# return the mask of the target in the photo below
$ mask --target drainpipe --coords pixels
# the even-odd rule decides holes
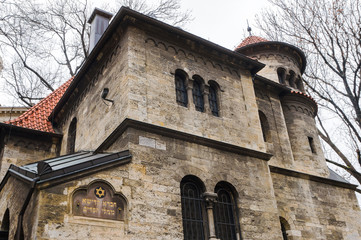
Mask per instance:
[[[31,188],[29,191],[25,201],[19,214],[18,219],[18,223],[17,230],[15,236],[15,240],[23,240],[23,236],[21,236],[22,231],[22,227],[23,217],[29,203],[32,197],[35,190],[36,185],[40,178],[38,177],[34,179],[33,179],[31,183]]]

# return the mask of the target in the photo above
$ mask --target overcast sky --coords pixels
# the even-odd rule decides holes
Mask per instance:
[[[225,0],[221,1],[205,0],[181,0],[181,4],[184,9],[191,9],[194,20],[184,27],[183,29],[196,35],[232,50],[238,45],[247,34],[247,19],[252,29],[254,35],[260,34],[254,26],[253,28],[255,15],[260,13],[261,9],[269,5],[268,0],[255,0],[251,1],[239,0]],[[8,106],[19,105],[19,103],[15,100],[6,95],[3,83],[0,82],[0,104],[3,106]],[[95,1],[95,7],[101,7],[100,4],[105,3],[102,1]],[[146,1],[148,2],[154,2],[154,0]]]

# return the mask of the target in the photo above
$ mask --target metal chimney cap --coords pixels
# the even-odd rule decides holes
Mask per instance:
[[[92,22],[97,14],[98,15],[99,15],[109,19],[110,20],[113,16],[113,14],[105,11],[101,9],[97,8],[95,8],[92,13],[88,21],[88,23],[92,23]]]

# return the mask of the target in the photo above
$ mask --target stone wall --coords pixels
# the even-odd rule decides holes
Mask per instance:
[[[177,45],[173,43],[162,42],[140,30],[130,26],[123,34],[119,44],[120,48],[110,62],[105,65],[102,73],[90,87],[82,100],[66,119],[61,130],[64,134],[61,154],[66,153],[66,146],[68,126],[73,118],[77,117],[77,139],[83,139],[76,142],[76,151],[83,150],[91,150],[97,148],[114,129],[126,118],[130,118],[205,137],[238,145],[255,150],[266,151],[262,138],[254,92],[251,76],[239,66],[233,65],[229,66],[221,57],[215,58],[201,52],[197,54],[197,47],[190,45]],[[196,112],[192,99],[186,108],[177,104],[176,97],[174,75],[177,68],[183,70],[191,77],[196,74],[202,77],[207,85],[209,80],[215,80],[220,86],[220,117],[213,116],[208,107],[205,112]],[[110,88],[108,98],[113,100],[114,104],[105,102],[99,97],[104,87]],[[176,40],[169,39],[170,42]]]
[[[0,181],[3,177],[10,166],[12,164],[19,166],[46,159],[54,157],[57,155],[57,139],[38,139],[40,138],[34,139],[34,137],[17,136],[13,134],[9,135],[5,133],[5,143],[2,158],[0,162]]]
[[[339,240],[344,239],[350,240],[361,239],[361,228],[360,224],[361,214],[354,191],[317,182],[274,173],[271,173],[272,177],[279,214],[287,221],[290,227],[287,232],[290,240],[312,240],[316,239]]]
[[[123,166],[112,167],[108,170],[86,176],[79,176],[65,184],[47,188],[41,191],[39,202],[40,207],[36,235],[37,239],[67,239],[72,238],[79,239],[83,238],[92,239],[167,239],[171,240],[183,239],[180,182],[184,176],[191,175],[197,176],[204,182],[207,192],[213,192],[217,182],[225,181],[233,185],[237,192],[238,219],[243,239],[272,239],[279,240],[281,236],[277,210],[272,189],[272,182],[266,161],[223,151],[192,143],[132,129],[128,129],[107,151],[116,152],[129,146],[132,156],[132,162]],[[87,186],[95,181],[105,181],[114,187],[115,191],[121,193],[127,200],[127,205],[126,221],[113,221],[94,218],[74,216],[71,211],[71,197],[73,192],[80,187]]]

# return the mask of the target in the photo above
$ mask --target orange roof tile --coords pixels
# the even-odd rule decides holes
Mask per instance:
[[[241,42],[236,48],[237,49],[241,48],[248,45],[257,43],[262,42],[267,42],[269,41],[261,37],[255,36],[250,36],[248,37]]]
[[[58,88],[50,94],[17,118],[4,123],[26,128],[37,130],[45,132],[55,133],[52,125],[48,118],[51,113],[56,105],[59,101],[69,86],[73,79],[72,77]]]

